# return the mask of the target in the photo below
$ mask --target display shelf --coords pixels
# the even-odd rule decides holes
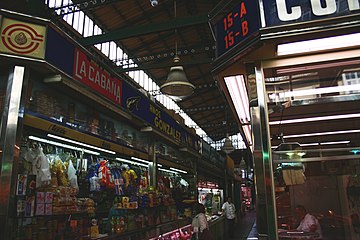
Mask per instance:
[[[75,218],[82,217],[90,217],[97,213],[78,212],[77,212],[75,213],[65,213],[57,214],[47,215],[43,215],[25,216],[17,216],[17,218],[51,218],[69,218],[67,217],[71,216]]]
[[[90,238],[90,236],[89,235],[81,237],[84,239],[122,239],[122,238],[140,233],[149,231],[153,230],[157,230],[168,225],[174,224],[178,224],[178,222],[177,220],[173,220],[168,222],[156,225],[138,229],[130,231],[127,231],[120,234],[99,234],[99,237],[95,238]]]

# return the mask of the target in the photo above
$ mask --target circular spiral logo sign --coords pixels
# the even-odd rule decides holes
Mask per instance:
[[[44,40],[44,36],[37,33],[36,29],[35,29],[28,25],[20,23],[15,23],[7,26],[2,30],[1,35],[1,40],[4,46],[9,50],[15,53],[20,54],[30,54],[36,51]]]

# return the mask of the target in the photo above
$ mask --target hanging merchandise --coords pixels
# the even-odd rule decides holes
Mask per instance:
[[[115,194],[119,196],[122,196],[124,193],[124,180],[121,174],[121,173],[120,169],[116,167],[112,167],[111,170],[111,171],[114,181]]]
[[[51,175],[50,171],[49,162],[44,153],[43,154],[43,149],[41,145],[39,144],[33,144],[33,148],[27,148],[24,154],[24,159],[32,164],[32,167],[31,174],[36,175],[36,184],[38,187],[43,186],[49,185],[51,181]]]
[[[98,163],[94,163],[90,165],[89,170],[85,178],[86,179],[89,181],[89,188],[90,192],[99,191],[100,191],[101,186],[100,185],[100,180],[98,176],[99,165]]]
[[[163,176],[159,176],[158,179],[158,190],[162,192],[166,191],[166,187],[165,183],[164,178]]]
[[[58,155],[56,157],[51,167],[51,171],[52,177],[57,178],[57,182],[55,183],[54,181],[54,184],[58,184],[55,186],[68,186],[69,184],[67,176],[67,172],[66,167],[63,162]]]
[[[189,186],[189,184],[185,179],[181,178],[180,183],[182,186],[187,187]]]
[[[125,181],[125,190],[127,195],[131,196],[136,194],[137,190],[137,183],[136,181],[138,177],[136,173],[133,169],[130,169],[129,165],[125,164],[124,163],[121,167],[121,174]]]
[[[108,161],[106,160],[101,160],[99,164],[100,164],[100,166],[98,170],[98,176],[100,181],[100,185],[103,187],[110,188],[110,189],[114,188],[114,184],[113,177],[110,170],[108,166]]]
[[[69,161],[68,170],[68,176],[69,182],[71,187],[75,188],[77,191],[78,193],[79,189],[77,180],[76,171],[76,170],[73,165],[72,161]]]
[[[148,171],[144,171],[141,175],[139,185],[139,191],[140,193],[145,192],[146,192],[149,185],[148,182]]]

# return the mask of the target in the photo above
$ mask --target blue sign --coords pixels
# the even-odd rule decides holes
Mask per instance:
[[[359,0],[268,0],[264,1],[263,0],[266,26],[272,26],[288,24],[293,23],[303,22],[327,18],[344,15],[349,15],[360,11],[360,7]]]
[[[217,58],[223,54],[245,40],[246,39],[259,29],[260,24],[259,23],[257,1],[243,0],[238,4],[220,20],[216,23],[214,28],[215,32],[217,53]]]
[[[45,57],[46,61],[68,74],[69,76],[73,76],[75,46],[73,42],[63,36],[53,28],[49,26],[48,28],[46,46],[46,52]]]
[[[156,129],[172,139],[172,140],[190,147],[196,151],[199,151],[201,142],[200,137],[194,135],[189,133],[178,123],[168,114],[153,102],[146,96],[136,89],[125,82],[123,84],[122,107],[126,109],[134,115],[141,119]]]

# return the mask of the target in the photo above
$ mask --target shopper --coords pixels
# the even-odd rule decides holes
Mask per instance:
[[[191,239],[194,240],[212,240],[212,237],[209,230],[209,227],[205,213],[205,207],[203,204],[197,203],[195,206],[195,210],[196,214],[192,222],[193,234]]]
[[[234,236],[234,226],[236,218],[236,210],[235,206],[232,202],[232,201],[231,197],[228,197],[227,202],[224,203],[222,207],[222,212],[226,219],[227,223],[228,234],[230,238]]]
[[[316,217],[308,213],[305,207],[301,205],[297,205],[299,206],[296,206],[295,211],[298,216],[300,219],[300,223],[296,229],[299,231],[310,232],[316,232],[319,236],[319,237],[315,239],[322,239],[322,233],[321,228],[319,222]]]

